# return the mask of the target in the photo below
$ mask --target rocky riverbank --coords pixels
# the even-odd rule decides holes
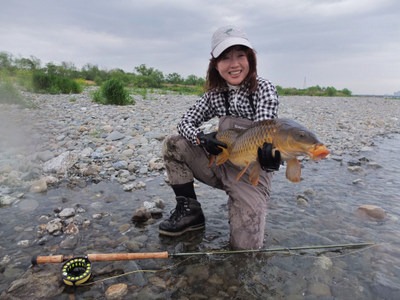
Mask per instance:
[[[126,192],[146,186],[142,179],[151,176],[157,176],[163,173],[163,164],[160,156],[162,142],[165,136],[176,131],[176,125],[183,113],[198,98],[194,96],[168,95],[151,95],[144,99],[135,96],[136,105],[128,106],[104,106],[91,102],[89,91],[79,95],[41,95],[25,93],[24,96],[36,106],[32,109],[22,109],[16,106],[2,105],[0,112],[0,179],[2,204],[13,202],[13,192],[22,190],[34,192],[43,192],[51,185],[56,185],[61,180],[68,180],[73,184],[84,185],[88,182],[98,182],[104,180],[118,181]],[[295,119],[315,132],[332,151],[331,159],[346,153],[356,153],[373,145],[373,137],[400,131],[400,101],[378,98],[358,98],[281,97],[279,116]],[[205,125],[207,130],[216,124],[216,119]]]

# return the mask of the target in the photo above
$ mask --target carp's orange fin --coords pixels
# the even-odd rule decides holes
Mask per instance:
[[[287,160],[286,177],[287,179],[292,182],[300,182],[301,178],[301,165],[297,158],[293,158],[288,161]]]
[[[228,149],[221,147],[219,147],[223,150],[222,151],[216,158],[215,161],[217,166],[218,166],[226,162],[229,158],[229,154]]]
[[[216,160],[216,156],[214,155],[210,155],[209,160],[208,167],[210,168],[212,165]]]
[[[254,186],[258,185],[260,172],[261,172],[261,166],[258,161],[257,161],[253,163],[252,166],[249,176],[249,179],[252,185]]]
[[[250,163],[248,163],[241,171],[237,176],[236,179],[238,182],[240,179],[247,170],[250,165]]]

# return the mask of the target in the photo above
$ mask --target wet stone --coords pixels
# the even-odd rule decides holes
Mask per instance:
[[[359,178],[354,180],[353,179],[352,184],[357,185],[361,185],[361,186],[365,185],[365,182],[361,179]]]
[[[144,207],[139,207],[141,208],[136,209],[132,217],[132,221],[136,223],[142,223],[147,221],[151,218],[151,214],[149,210]]]
[[[129,224],[125,224],[121,225],[118,229],[120,233],[125,233],[130,229],[131,225]]]
[[[41,179],[32,183],[31,187],[30,188],[30,192],[35,193],[41,193],[47,191],[47,183],[45,179]]]
[[[68,235],[60,244],[60,248],[65,249],[73,249],[77,246],[78,242],[78,235]]]
[[[143,247],[143,243],[140,242],[135,240],[129,240],[131,241],[127,241],[124,243],[126,248],[130,251],[135,252],[133,251],[138,251]]]
[[[314,263],[314,265],[319,267],[324,270],[328,270],[331,269],[333,264],[331,259],[329,257],[325,256],[321,255],[323,256],[319,256],[317,260]]]
[[[128,288],[127,284],[123,283],[118,283],[120,284],[116,284],[112,285],[106,290],[105,295],[106,299],[109,300],[115,300],[120,299],[127,294],[128,290]]]
[[[54,219],[48,222],[46,226],[46,230],[51,234],[53,234],[61,230],[62,228],[62,223],[61,219],[57,218],[58,219]]]
[[[357,214],[362,217],[369,217],[378,220],[382,220],[386,218],[386,214],[385,210],[378,206],[374,205],[363,205],[357,208]]]
[[[363,169],[361,166],[357,166],[358,165],[354,166],[350,166],[347,168],[350,172],[355,173],[363,173],[364,170]]]
[[[308,288],[308,291],[311,295],[319,297],[329,297],[331,296],[331,292],[330,288],[327,284],[318,282],[314,282],[310,284]]]
[[[75,209],[73,208],[65,208],[59,213],[59,217],[63,218],[67,218],[75,215]]]
[[[306,196],[302,195],[298,195],[296,198],[296,201],[299,206],[309,206],[309,201]]]
[[[71,223],[67,225],[64,229],[64,233],[71,235],[75,235],[79,233],[79,228],[73,223]]]
[[[38,201],[33,199],[25,199],[18,203],[20,209],[23,211],[30,212],[36,210],[39,205]]]

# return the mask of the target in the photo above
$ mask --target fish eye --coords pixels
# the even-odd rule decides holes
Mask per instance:
[[[305,138],[306,136],[306,132],[304,131],[300,131],[298,134],[299,138]]]

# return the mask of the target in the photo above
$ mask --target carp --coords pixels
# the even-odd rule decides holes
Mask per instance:
[[[273,156],[277,149],[281,155],[281,160],[287,162],[286,173],[286,178],[292,182],[299,182],[301,178],[301,165],[298,159],[299,156],[307,156],[314,160],[319,160],[325,158],[330,152],[324,144],[319,141],[315,134],[300,124],[292,120],[280,118],[282,119],[273,119],[256,122],[247,129],[230,129],[217,132],[216,138],[227,145],[227,148],[219,147],[223,150],[219,155],[210,158],[210,165],[214,160],[217,166],[221,165],[229,160],[233,164],[239,167],[243,168],[236,178],[238,181],[248,169],[250,182],[254,185],[258,185],[259,175],[261,171],[261,166],[258,161],[257,149],[265,143],[271,143],[273,146]]]

